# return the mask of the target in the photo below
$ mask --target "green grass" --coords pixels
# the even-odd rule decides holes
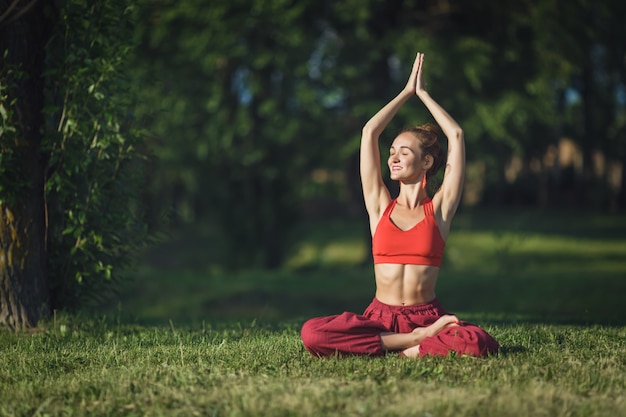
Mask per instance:
[[[455,416],[620,416],[626,409],[624,394],[624,374],[626,362],[626,330],[622,327],[612,327],[533,324],[496,325],[487,327],[507,348],[500,355],[486,359],[464,357],[426,358],[416,361],[390,356],[383,358],[316,359],[303,351],[299,342],[295,323],[266,327],[252,324],[220,328],[204,327],[136,327],[103,321],[83,323],[70,321],[42,333],[18,336],[2,333],[0,337],[4,352],[0,359],[0,415],[105,415],[338,416],[380,415]]]
[[[464,357],[431,357],[413,361],[393,355],[382,358],[315,359],[303,349],[297,334],[302,323],[309,316],[362,310],[371,299],[374,288],[372,267],[359,263],[366,250],[360,225],[342,221],[313,224],[297,233],[305,237],[294,249],[288,268],[280,271],[246,271],[230,274],[203,263],[214,242],[201,236],[176,241],[155,251],[112,307],[95,315],[58,315],[30,334],[14,334],[0,330],[0,416],[66,415],[295,416],[626,416],[626,308],[622,300],[626,292],[626,217],[513,211],[473,213],[460,213],[449,241],[437,294],[447,308],[487,329],[503,345],[500,354],[484,359]]]

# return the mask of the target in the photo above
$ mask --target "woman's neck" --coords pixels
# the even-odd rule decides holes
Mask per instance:
[[[428,196],[425,189],[421,187],[421,183],[414,184],[410,184],[400,183],[400,190],[399,194],[397,198],[397,203],[408,208],[412,209],[417,207],[421,205],[423,200]]]

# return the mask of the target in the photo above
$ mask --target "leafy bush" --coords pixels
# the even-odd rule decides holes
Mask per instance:
[[[90,300],[103,298],[120,278],[120,268],[129,264],[133,255],[147,239],[138,194],[141,183],[142,158],[138,148],[142,139],[132,124],[133,93],[125,74],[127,60],[133,49],[132,38],[133,9],[122,0],[113,0],[94,3],[80,0],[70,0],[62,7],[51,39],[47,46],[46,99],[46,132],[43,148],[49,159],[46,186],[48,226],[49,281],[52,307],[74,308]]]

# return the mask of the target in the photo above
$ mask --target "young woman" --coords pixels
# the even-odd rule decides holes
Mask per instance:
[[[371,228],[376,290],[375,298],[362,315],[347,312],[337,315],[310,319],[302,327],[301,336],[307,350],[317,356],[356,354],[378,356],[394,351],[409,357],[428,355],[447,355],[450,351],[462,355],[484,356],[499,350],[499,343],[482,329],[448,314],[436,298],[435,290],[446,241],[454,215],[460,202],[464,179],[465,163],[464,135],[462,129],[452,118],[426,91],[423,80],[423,54],[418,52],[406,87],[363,127],[360,154],[360,171],[365,202]],[[391,178],[400,182],[399,196],[393,200],[383,182],[378,141],[381,134],[403,104],[413,96],[417,96],[430,112],[448,140],[448,155],[442,184],[431,200],[426,192],[427,179],[435,174],[444,162],[434,125],[428,124],[407,129],[396,137],[391,146],[387,162]]]

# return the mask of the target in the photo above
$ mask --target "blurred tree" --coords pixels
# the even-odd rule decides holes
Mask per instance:
[[[233,266],[256,266],[275,267],[281,264],[287,245],[286,238],[299,210],[297,196],[299,188],[333,138],[325,111],[332,103],[332,99],[312,77],[320,63],[310,60],[320,33],[315,17],[319,4],[313,1],[277,0],[251,3],[243,0],[208,2],[200,0],[143,2],[143,24],[139,30],[140,55],[137,62],[137,76],[141,83],[151,79],[151,85],[142,87],[143,106],[137,111],[153,136],[151,144],[160,170],[153,173],[153,195],[166,196],[165,201],[173,201],[176,215],[185,222],[213,218],[224,243],[221,248],[213,248],[221,262]]]
[[[76,308],[91,298],[104,297],[120,273],[114,268],[127,264],[144,240],[145,232],[141,225],[141,212],[134,199],[141,171],[135,146],[141,141],[130,131],[128,110],[133,106],[123,74],[125,58],[130,51],[130,11],[122,0],[91,1],[69,0],[57,2],[2,0],[0,4],[0,52],[3,58],[0,68],[0,304],[0,324],[13,328],[31,327],[52,308]]]
[[[587,131],[593,132],[593,147],[582,133],[575,137],[585,150],[587,165],[597,144],[609,153],[620,148],[620,106],[615,93],[624,87],[617,74],[623,73],[623,43],[609,33],[620,34],[622,6],[615,0],[598,3],[582,0],[571,2],[424,0],[263,1],[252,4],[246,1],[142,1],[138,41],[142,45],[135,66],[143,100],[138,113],[150,132],[155,159],[148,199],[155,211],[155,223],[172,200],[177,218],[189,222],[212,218],[226,244],[215,249],[215,257],[233,265],[278,266],[285,254],[289,230],[295,222],[300,202],[312,183],[312,171],[343,172],[349,201],[362,213],[357,151],[361,126],[403,86],[416,50],[427,53],[429,89],[464,127],[468,144],[468,162],[482,169],[483,202],[527,204],[549,203],[555,190],[554,169],[545,158],[546,152],[555,146],[570,122],[574,123],[577,104],[566,98],[583,84],[585,62],[602,50],[604,64],[586,67],[592,74],[593,98],[579,101],[587,104]],[[403,126],[430,120],[424,107],[414,102],[404,107],[384,136],[381,146]],[[515,175],[506,175],[515,159],[522,162]],[[613,82],[601,84],[608,76]]]
[[[616,204],[616,191],[609,188],[610,165],[620,159],[624,160],[624,150],[620,140],[624,138],[624,126],[618,115],[623,114],[626,102],[620,94],[626,86],[624,80],[626,48],[623,40],[626,33],[622,23],[626,16],[626,11],[623,2],[611,0],[596,2],[579,0],[565,3],[556,1],[524,2],[522,12],[513,16],[513,21],[530,34],[528,56],[533,74],[526,88],[534,97],[533,103],[541,110],[540,115],[550,115],[543,119],[543,125],[553,129],[554,135],[539,134],[535,140],[527,141],[528,145],[538,145],[552,135],[554,143],[563,136],[569,136],[579,144],[582,152],[582,171],[576,182],[576,203],[588,206],[605,207]],[[603,167],[593,160],[599,151],[603,156]],[[604,171],[599,178],[593,171]],[[535,146],[542,154],[545,147]],[[622,189],[626,188],[626,183],[622,182]]]

